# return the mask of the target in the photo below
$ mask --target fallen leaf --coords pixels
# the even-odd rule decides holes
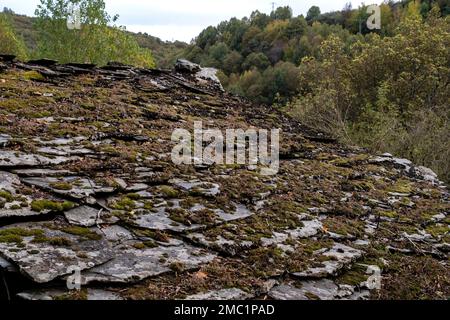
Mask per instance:
[[[199,272],[196,272],[193,276],[198,279],[201,280],[207,279],[208,277],[207,273],[201,271],[197,271]]]

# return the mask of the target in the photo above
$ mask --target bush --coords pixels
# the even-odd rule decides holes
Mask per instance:
[[[20,59],[24,60],[27,59],[27,50],[23,40],[20,36],[17,35],[12,25],[12,21],[7,13],[0,13],[0,53],[5,54],[9,54],[16,55]]]
[[[393,37],[381,37],[375,34],[369,35],[356,43],[349,50],[340,38],[332,36],[321,45],[319,58],[305,58],[300,67],[300,96],[290,105],[288,110],[308,125],[332,134],[345,141],[365,146],[374,151],[388,152],[410,159],[417,164],[432,168],[445,181],[450,182],[449,166],[450,132],[450,121],[448,87],[450,80],[450,27],[449,18],[439,18],[439,11],[435,8],[429,13],[426,21],[415,15],[404,19]]]
[[[36,25],[38,32],[38,43],[37,56],[49,58],[57,60],[61,63],[76,62],[104,65],[111,61],[115,61],[142,67],[154,67],[155,64],[150,50],[141,48],[131,34],[126,33],[124,28],[110,25],[116,21],[117,17],[110,17],[105,10],[105,3],[101,0],[82,0],[78,1],[70,0],[42,0],[35,13],[37,17]],[[80,7],[80,12],[82,25],[80,30],[68,30],[67,25],[67,18],[71,15],[70,8],[72,3],[77,3]]]

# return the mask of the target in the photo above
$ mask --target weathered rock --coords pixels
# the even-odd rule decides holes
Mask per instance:
[[[21,177],[54,177],[73,176],[74,174],[73,172],[66,170],[41,169],[38,168],[34,169],[19,169],[11,171]]]
[[[59,156],[57,157],[52,157],[52,158],[39,155],[32,154],[28,154],[21,152],[12,151],[6,150],[0,150],[0,167],[3,168],[28,167],[33,167],[53,165],[57,165],[69,162],[77,159],[72,157],[71,158]]]
[[[25,274],[38,283],[46,283],[58,277],[71,273],[69,267],[75,267],[81,270],[88,269],[108,261],[113,257],[113,252],[108,242],[103,240],[97,229],[91,229],[75,230],[70,228],[70,226],[60,223],[22,223],[0,228],[0,255],[13,262],[19,267],[21,272]]]
[[[0,269],[7,272],[17,272],[19,271],[17,267],[10,262],[5,259],[1,257],[0,258]]]
[[[206,238],[202,233],[195,233],[191,233],[186,235],[187,238],[196,243],[204,246],[213,250],[221,252],[231,256],[234,256],[240,253],[249,249],[255,245],[253,242],[247,241],[242,241],[236,242],[238,241],[230,240],[226,239],[219,234],[215,239]]]
[[[102,265],[82,273],[82,283],[87,284],[94,282],[121,283],[133,283],[154,276],[166,273],[172,271],[180,272],[196,268],[213,260],[215,255],[188,245],[184,244],[177,246],[163,246],[151,247],[135,248],[141,243],[135,242],[127,242],[115,248],[116,255],[114,259]]]
[[[23,300],[36,301],[63,300],[71,300],[76,297],[81,295],[75,291],[69,291],[61,289],[50,289],[46,290],[26,291],[16,295]],[[87,288],[85,293],[82,294],[85,295],[85,300],[92,301],[106,301],[113,300],[111,301],[124,300],[118,294],[113,292],[100,289]]]
[[[318,234],[323,228],[322,223],[318,220],[314,220],[310,221],[302,221],[303,227],[292,230],[286,230],[285,232],[281,233],[274,232],[273,238],[262,238],[261,241],[263,246],[269,246],[275,244],[280,244],[284,243],[287,239],[294,239],[307,238],[312,237]]]
[[[37,148],[37,152],[43,154],[53,156],[78,156],[93,155],[97,155],[98,153],[90,149],[85,148],[81,147],[67,146],[59,146],[57,147],[42,147],[38,149]]]
[[[210,183],[204,182],[201,181],[196,179],[196,180],[187,181],[180,179],[173,179],[168,182],[174,185],[187,191],[194,191],[196,194],[200,194],[206,196],[217,196],[220,192],[220,186],[217,184]]]
[[[318,267],[314,267],[310,268],[303,272],[298,272],[292,273],[292,275],[301,278],[319,278],[336,275],[338,271],[345,267],[349,265],[357,259],[361,257],[363,253],[361,250],[355,249],[339,243],[335,243],[332,248],[320,254],[322,256],[330,259],[330,260],[322,262],[322,266]]]
[[[224,89],[219,78],[218,79],[217,74],[218,70],[214,68],[202,68],[201,70],[196,73],[196,78],[202,80],[206,80],[214,84],[222,91],[224,91]]]
[[[254,214],[243,205],[237,204],[234,212],[226,212],[220,209],[209,209],[211,211],[213,222],[202,224],[191,224],[186,222],[185,224],[172,220],[168,209],[179,209],[179,205],[176,205],[171,208],[163,207],[156,208],[156,212],[149,212],[145,210],[140,210],[136,211],[136,217],[130,220],[139,227],[155,230],[171,230],[177,232],[181,232],[198,230],[206,227],[242,219],[249,217]],[[200,214],[202,211],[207,209],[204,205],[199,204],[186,211],[193,215]]]
[[[0,218],[19,217],[28,217],[46,214],[50,210],[46,210],[39,212],[33,211],[30,206],[32,202],[32,198],[28,195],[22,195],[18,188],[23,187],[17,175],[6,172],[0,171],[0,203],[3,207],[0,211]]]
[[[196,64],[184,59],[178,59],[175,65],[175,70],[182,72],[188,72],[192,73],[200,71],[201,69],[200,65]]]
[[[8,146],[10,140],[12,139],[10,135],[4,134],[0,134],[0,148],[4,148],[4,147]]]
[[[211,291],[203,293],[188,296],[185,300],[197,300],[201,301],[210,300],[244,300],[252,298],[252,295],[243,291],[243,290],[236,288],[229,288],[231,289],[226,289]]]
[[[70,138],[58,138],[50,140],[43,140],[39,138],[40,137],[34,139],[34,141],[38,142],[42,145],[49,146],[71,146],[86,140],[88,138],[81,136],[78,137]]]
[[[99,210],[88,206],[81,206],[76,208],[75,208],[65,212],[64,214],[69,223],[74,225],[86,227],[91,227],[97,225],[108,224],[112,224],[118,222],[118,218],[114,217],[109,217],[105,218],[103,214],[103,209]]]
[[[353,287],[336,285],[332,280],[326,279],[319,280],[303,281],[296,286],[288,285],[286,284],[274,287],[269,293],[270,297],[277,300],[332,300],[350,298],[355,292]]]
[[[372,158],[368,161],[371,163],[389,163],[393,165],[397,168],[400,169],[408,175],[414,178],[419,178],[437,185],[441,185],[443,184],[438,178],[437,174],[430,169],[422,166],[415,166],[410,160],[406,159],[395,158],[390,154],[384,154],[384,155]]]
[[[413,286],[418,289],[406,296],[442,298],[449,296],[445,281],[448,267],[448,231],[449,193],[431,171],[387,154],[376,157],[361,148],[345,146],[325,134],[311,130],[277,108],[252,103],[222,91],[214,71],[181,60],[176,71],[142,69],[115,63],[102,68],[89,65],[31,65],[12,61],[4,64],[9,76],[0,80],[7,90],[14,87],[14,96],[4,95],[2,100],[20,98],[20,112],[9,110],[0,119],[0,223],[8,225],[0,230],[0,264],[16,267],[35,282],[48,282],[42,292],[30,291],[27,298],[78,299],[118,299],[114,291],[126,298],[184,298],[183,292],[192,292],[192,279],[203,281],[192,299],[235,299],[260,297],[272,291],[271,297],[305,299],[368,299],[374,278],[362,267],[364,250],[371,254],[367,260],[396,268],[384,268],[386,284],[377,296],[397,298]],[[264,177],[255,165],[213,165],[205,158],[202,165],[175,165],[171,159],[171,132],[178,127],[191,132],[193,120],[203,120],[204,128],[219,129],[223,134],[229,128],[257,129],[280,128],[280,168],[275,176]],[[86,285],[79,293],[55,287],[70,276],[69,267],[80,265]],[[34,70],[47,78],[24,80],[20,70]],[[102,286],[121,284],[118,290],[92,291],[97,281]],[[401,290],[386,291],[398,284],[397,279],[407,282]],[[234,146],[247,149],[255,144],[238,142]],[[422,275],[410,280],[408,275],[419,270]],[[17,225],[17,221],[26,221],[29,214],[29,221],[48,220]],[[284,283],[293,277],[285,272],[297,274],[297,281]],[[272,289],[275,275],[282,285]],[[438,290],[429,290],[429,283],[433,284]],[[52,99],[50,110],[45,106]],[[217,252],[223,257],[215,260]],[[193,269],[200,272],[184,272]]]
[[[23,178],[22,180],[25,184],[36,186],[41,188],[63,196],[68,196],[77,199],[84,199],[99,193],[103,194],[106,193],[112,193],[116,190],[114,187],[98,185],[92,180],[90,179],[74,176],[68,176],[66,177],[35,177]]]

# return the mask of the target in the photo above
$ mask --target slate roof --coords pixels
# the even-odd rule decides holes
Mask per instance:
[[[332,138],[304,126],[274,107],[256,105],[225,92],[207,70],[200,69],[148,70],[112,63],[102,68],[87,64],[60,65],[50,59],[22,63],[8,56],[0,56],[0,267],[9,274],[19,275],[28,281],[8,280],[9,291],[23,299],[304,299],[448,298],[450,292],[448,260],[449,240],[449,192],[432,171],[388,154],[374,156],[361,148],[341,145]],[[280,173],[265,177],[252,167],[233,165],[174,165],[170,157],[172,147],[171,134],[176,128],[193,129],[193,121],[202,120],[205,126],[224,130],[230,128],[282,128]],[[81,270],[82,291],[68,291],[65,283],[75,265]],[[381,290],[376,289],[377,271],[381,272]]]

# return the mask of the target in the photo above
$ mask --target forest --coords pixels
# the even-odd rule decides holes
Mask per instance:
[[[335,136],[345,143],[363,146],[374,152],[388,152],[434,169],[446,183],[450,181],[450,136],[449,106],[450,26],[449,22],[450,4],[447,0],[430,1],[406,0],[397,2],[387,1],[381,5],[381,30],[369,30],[366,24],[369,14],[366,7],[353,8],[348,4],[341,11],[324,13],[316,6],[311,7],[306,15],[293,16],[291,7],[279,7],[270,14],[255,11],[241,19],[234,18],[206,28],[189,44],[164,42],[147,34],[133,34],[114,24],[118,17],[107,14],[103,1],[82,1],[85,6],[84,24],[88,26],[79,33],[67,30],[63,17],[68,13],[57,8],[69,0],[50,1],[42,0],[34,18],[19,16],[5,8],[0,16],[0,51],[14,53],[21,59],[45,57],[65,62],[89,62],[102,65],[112,60],[139,66],[170,68],[177,58],[186,58],[203,66],[219,68],[219,77],[226,90],[257,103],[275,105],[310,126]]]

